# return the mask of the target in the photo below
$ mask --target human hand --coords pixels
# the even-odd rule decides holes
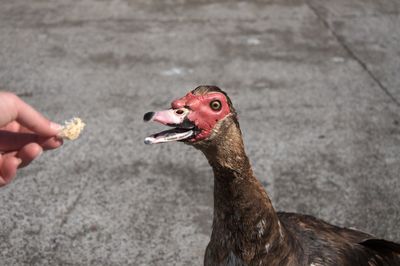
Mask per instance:
[[[15,95],[8,92],[0,92],[0,187],[9,183],[16,174],[18,168],[24,167],[41,154],[45,150],[57,148],[63,144],[62,140],[56,137],[60,130],[61,126],[51,122],[45,118],[38,112]]]

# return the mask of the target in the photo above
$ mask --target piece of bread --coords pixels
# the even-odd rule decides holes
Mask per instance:
[[[65,122],[65,123],[63,127],[58,136],[64,139],[70,140],[74,140],[78,138],[83,129],[85,125],[81,119],[77,117],[75,117],[70,120]]]

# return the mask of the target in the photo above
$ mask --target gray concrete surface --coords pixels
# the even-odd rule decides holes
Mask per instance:
[[[22,170],[12,184],[0,190],[0,265],[201,265],[204,251],[211,231],[212,207],[212,172],[199,151],[178,143],[146,147],[142,141],[146,135],[158,130],[159,126],[142,124],[143,112],[169,107],[169,102],[200,84],[215,84],[228,91],[238,111],[248,153],[257,174],[271,196],[277,209],[311,214],[338,225],[357,228],[391,240],[400,241],[400,76],[400,3],[396,0],[339,0],[331,1],[309,0],[244,1],[144,0],[38,0],[33,1],[7,0],[0,2],[0,82],[2,89],[13,91],[55,121],[61,122],[74,116],[81,116],[87,123],[85,134],[78,141],[66,143],[62,149],[46,153],[29,167]]]

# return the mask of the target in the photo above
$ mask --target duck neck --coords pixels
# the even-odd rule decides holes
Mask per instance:
[[[217,131],[224,132],[213,138],[213,144],[201,149],[207,158],[213,169],[214,175],[214,208],[213,231],[211,242],[215,239],[215,243],[220,243],[222,249],[229,250],[240,253],[243,259],[250,254],[255,254],[255,242],[265,247],[281,241],[276,241],[283,238],[283,230],[280,225],[279,220],[268,196],[263,187],[254,175],[248,158],[245,152],[242,136],[238,123],[234,121],[222,124]]]

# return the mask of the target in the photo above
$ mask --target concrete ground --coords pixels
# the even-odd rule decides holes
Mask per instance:
[[[395,241],[400,241],[400,16],[399,0],[308,0],[233,1],[189,0],[31,0],[8,0],[0,2],[0,82],[2,90],[11,90],[55,121],[61,122],[74,116],[82,117],[88,123],[84,135],[76,142],[66,142],[63,148],[48,153],[20,172],[12,184],[0,190],[0,265],[200,265],[211,232],[213,183],[211,170],[203,156],[191,147],[178,143],[150,146],[143,145],[144,137],[161,127],[142,123],[142,115],[148,111],[168,108],[170,102],[200,84],[215,84],[227,91],[238,111],[248,153],[258,177],[263,182],[277,209],[311,214],[337,225],[352,227]]]

